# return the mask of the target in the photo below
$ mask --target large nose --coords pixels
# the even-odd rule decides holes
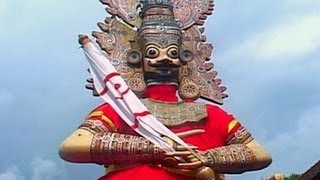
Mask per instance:
[[[166,62],[166,61],[170,62],[171,61],[172,62],[171,58],[167,55],[167,50],[165,49],[160,49],[159,56],[159,58],[157,58],[157,62]]]

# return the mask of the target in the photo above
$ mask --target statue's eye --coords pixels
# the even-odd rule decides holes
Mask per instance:
[[[149,58],[155,58],[159,56],[159,53],[158,49],[151,47],[152,48],[148,48],[146,52],[145,56]]]
[[[133,51],[130,51],[127,55],[127,61],[132,64],[137,64],[141,62],[141,54],[137,51],[131,50]]]
[[[193,60],[194,57],[192,52],[188,50],[183,50],[185,51],[182,51],[180,56],[180,60],[184,62],[191,62],[189,61]]]
[[[179,57],[179,53],[177,48],[170,48],[167,53],[168,56],[172,58],[178,58]]]

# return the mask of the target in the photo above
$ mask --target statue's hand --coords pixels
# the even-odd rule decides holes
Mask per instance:
[[[94,97],[95,96],[99,96],[99,94],[96,90],[93,83],[93,78],[91,77],[90,76],[87,80],[86,89],[91,90]],[[90,42],[90,40],[88,36],[87,35],[79,34],[78,37],[78,41],[81,46],[83,46],[89,42]],[[89,74],[90,74],[90,70],[88,69]]]
[[[78,40],[79,44],[84,45],[88,43],[89,41],[90,43],[90,40],[88,36],[87,35],[79,34],[78,36]]]
[[[96,90],[93,83],[93,78],[89,77],[89,79],[88,77],[86,81],[87,81],[86,87],[85,85],[86,89],[87,89],[92,91],[92,95],[96,97],[100,95],[99,94]]]
[[[188,170],[195,171],[196,173],[197,179],[202,180],[206,180],[210,179],[214,180],[215,174],[215,173],[211,167],[209,166],[210,164],[210,160],[207,155],[203,152],[202,152],[197,151],[190,155],[189,155],[185,158],[186,160],[187,161],[178,163],[178,169],[182,169],[186,171]]]
[[[164,137],[166,139],[167,143],[171,145],[171,147],[176,151],[172,153],[168,153],[162,152],[162,158],[160,161],[161,164],[167,167],[173,167],[178,168],[178,165],[181,163],[188,162],[188,158],[186,158],[192,155],[192,153],[187,149],[191,149],[195,151],[198,147],[191,145],[187,147],[178,144],[170,138]],[[193,135],[199,134],[204,132],[204,130],[200,129],[195,129],[197,130],[192,130],[179,133],[177,133],[177,136],[181,138]]]
[[[209,164],[209,160],[207,156],[202,152],[196,151],[197,155],[191,154],[186,157],[186,162],[182,162],[178,164],[178,167],[184,169],[198,169],[204,166],[208,166]]]

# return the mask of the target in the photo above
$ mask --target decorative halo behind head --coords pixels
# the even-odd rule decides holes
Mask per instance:
[[[176,52],[169,49],[171,44],[177,47],[181,66],[178,75],[179,93],[181,97],[186,100],[193,100],[200,98],[222,105],[222,99],[228,96],[223,92],[227,89],[221,85],[221,80],[217,78],[217,72],[213,70],[214,64],[210,61],[213,45],[206,42],[206,37],[203,35],[204,31],[203,25],[207,16],[212,14],[214,5],[212,0],[100,0],[103,4],[107,5],[106,11],[113,16],[106,19],[105,23],[99,23],[98,25],[103,32],[93,32],[93,35],[102,49],[107,52],[106,57],[112,61],[116,69],[127,82],[130,88],[140,97],[144,97],[145,88],[146,88],[143,66],[143,62],[146,52],[146,47],[151,44],[167,50],[158,52]],[[151,50],[150,53],[155,53]]]

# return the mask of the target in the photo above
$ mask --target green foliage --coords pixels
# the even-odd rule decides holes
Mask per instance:
[[[291,174],[290,176],[286,177],[285,176],[285,180],[299,180],[297,179],[301,176],[298,174]]]

